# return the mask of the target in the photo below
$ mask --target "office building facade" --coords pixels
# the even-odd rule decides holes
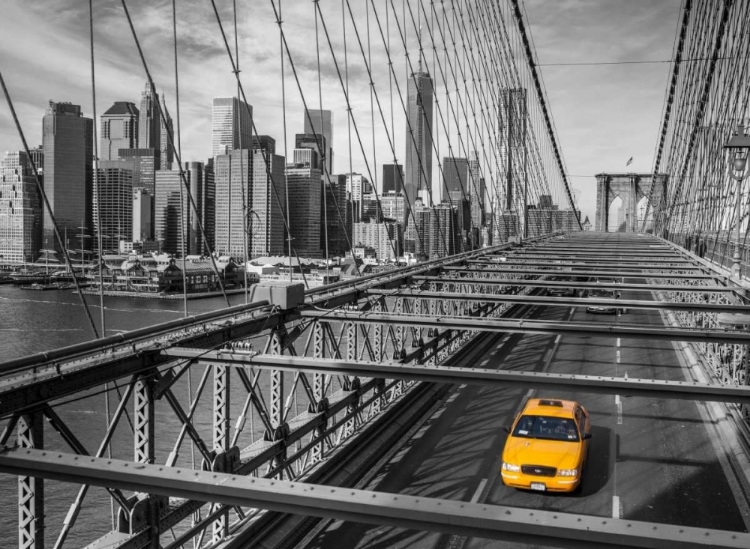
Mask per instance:
[[[382,193],[384,194],[392,191],[398,193],[403,192],[404,178],[403,166],[399,164],[384,164],[382,167]]]
[[[126,163],[116,161],[100,161],[98,170],[95,172],[94,187],[93,219],[94,223],[94,237],[98,239],[100,233],[104,247],[114,249],[119,240],[132,240],[133,212],[133,172],[122,165]]]
[[[50,102],[43,120],[44,188],[61,235],[67,232],[70,241],[74,243],[79,239],[78,245],[84,249],[91,249],[90,236],[93,230],[92,210],[93,200],[93,120],[83,116],[80,106],[69,103]],[[61,252],[61,248],[55,237],[52,219],[45,208],[43,219],[43,247]]]
[[[318,134],[323,136],[325,142],[321,144],[326,155],[320,154],[321,158],[325,157],[325,165],[329,174],[333,174],[333,116],[331,110],[310,109],[306,111],[304,119],[304,133],[308,135]],[[323,166],[320,166],[320,170],[325,173]],[[299,148],[300,144],[295,146]]]
[[[305,167],[301,168],[294,164],[288,164],[286,171],[289,199],[289,218],[290,232],[294,249],[300,257],[313,258],[319,258],[323,256],[320,237],[321,185],[321,174],[320,170]]]
[[[99,159],[103,161],[118,160],[120,149],[134,149],[138,148],[139,111],[135,104],[128,102],[116,102],[101,116],[100,127]]]
[[[142,97],[139,114],[138,147],[142,149],[154,149],[160,152],[156,162],[155,170],[171,170],[174,156],[173,144],[173,124],[162,95],[161,99],[153,86],[147,81]],[[160,108],[164,116],[163,120],[160,114]]]
[[[407,90],[407,119],[405,140],[406,146],[404,182],[404,193],[408,199],[408,203],[413,207],[419,191],[430,189],[432,184],[433,98],[434,94],[432,79],[428,73],[421,71],[421,61],[418,71],[412,74],[408,81]]]
[[[212,156],[225,155],[234,150],[252,148],[253,142],[252,117],[252,107],[235,97],[228,98],[214,98],[212,104]]]
[[[42,223],[42,204],[31,165],[25,151],[6,152],[0,164],[0,256],[2,262],[30,262],[35,260],[41,247]]]
[[[132,219],[132,235],[131,237],[133,242],[140,242],[147,241],[153,238],[152,213],[154,209],[153,201],[153,197],[145,188],[133,187],[132,206],[133,210]]]
[[[248,234],[251,257],[286,255],[285,240],[286,189],[284,183],[284,176],[285,164],[284,157],[267,152],[265,159],[263,150],[254,150],[250,156],[251,165],[250,214],[248,218]],[[266,158],[269,163],[266,167]]]

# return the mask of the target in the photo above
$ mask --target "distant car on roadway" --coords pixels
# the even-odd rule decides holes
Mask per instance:
[[[620,293],[613,290],[601,288],[588,289],[584,294],[583,298],[600,299],[613,301],[620,298]],[[596,313],[609,313],[616,314],[618,311],[618,307],[614,305],[591,305],[586,307],[587,312]],[[621,309],[622,313],[626,312],[625,309]]]
[[[591,429],[589,414],[585,407],[574,401],[551,399],[529,399],[514,421],[511,428],[506,429],[509,433],[502,455],[501,478],[505,485],[515,488],[538,491],[571,492],[579,488],[588,452]]]

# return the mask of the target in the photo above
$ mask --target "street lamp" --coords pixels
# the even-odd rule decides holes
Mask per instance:
[[[738,124],[738,130],[736,135],[732,136],[728,143],[723,148],[729,150],[729,176],[737,182],[737,192],[736,213],[737,235],[734,251],[732,270],[732,276],[740,280],[740,236],[741,214],[741,188],[742,182],[750,173],[750,163],[748,163],[748,154],[750,151],[750,135],[745,134],[745,128],[743,124]]]

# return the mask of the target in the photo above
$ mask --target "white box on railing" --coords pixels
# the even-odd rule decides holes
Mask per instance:
[[[263,281],[251,287],[250,302],[267,301],[273,305],[285,310],[295,308],[304,302],[304,284],[295,282],[281,281]]]

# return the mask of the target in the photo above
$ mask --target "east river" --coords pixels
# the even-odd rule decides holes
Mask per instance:
[[[94,339],[94,335],[78,295],[68,291],[42,291],[24,290],[12,285],[0,285],[0,363],[11,359]],[[181,318],[184,313],[183,301],[106,297],[105,302],[106,336]],[[95,453],[106,429],[105,398],[103,394],[94,393],[82,399],[59,403],[54,407],[91,454]],[[84,508],[64,547],[80,547],[96,539],[111,529],[109,498],[103,489],[93,487],[87,496]],[[45,483],[46,545],[51,548],[80,486],[49,481]],[[0,547],[18,546],[17,478],[0,474]],[[207,403],[199,409],[194,421],[199,431],[210,441],[210,400],[211,383],[201,399]],[[113,442],[116,457],[132,458],[132,437],[124,421]],[[223,297],[188,300],[188,314],[192,315],[219,309],[227,305]],[[157,403],[158,428],[176,434],[180,427],[179,422],[166,406]],[[71,452],[52,428],[45,423],[44,442],[46,448]],[[93,319],[100,331],[99,296],[86,296]],[[157,462],[163,463],[171,448],[172,439],[157,445]],[[175,392],[187,410],[187,386],[175,387]],[[178,464],[190,465],[190,452],[184,444]],[[231,305],[244,304],[244,294],[229,296]],[[114,410],[118,401],[116,393],[110,390],[110,411]],[[194,387],[200,376],[196,374],[193,378]],[[5,427],[5,421],[0,421],[0,431]]]

